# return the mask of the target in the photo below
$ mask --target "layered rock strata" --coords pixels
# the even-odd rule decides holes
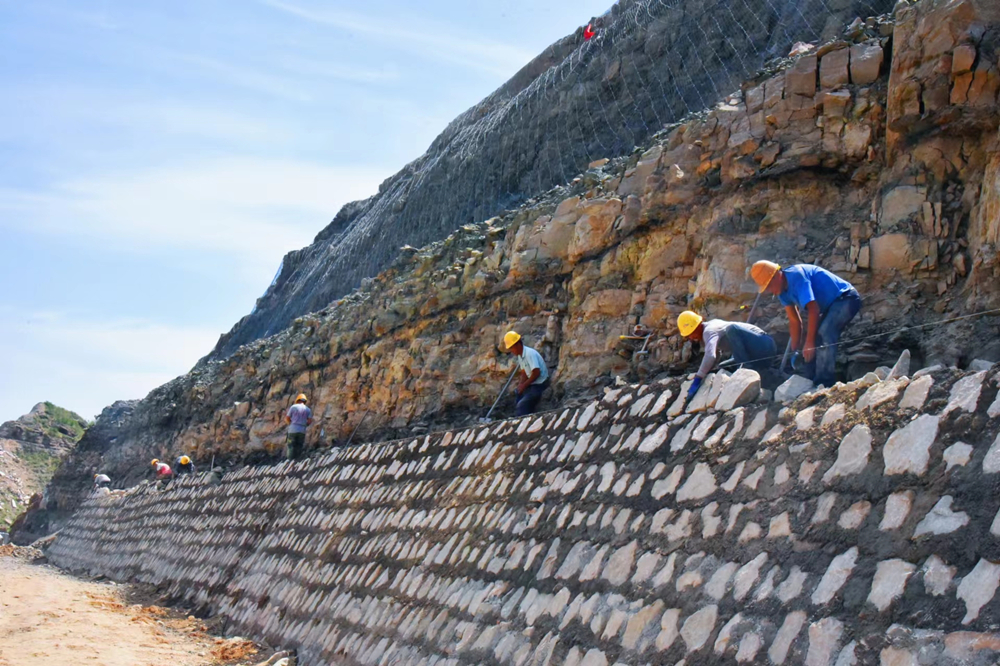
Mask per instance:
[[[741,91],[714,108],[662,131],[641,153],[595,165],[566,186],[503,216],[464,226],[446,239],[421,249],[412,248],[370,284],[268,339],[245,345],[224,361],[211,361],[134,403],[118,403],[102,415],[49,487],[54,507],[75,507],[99,466],[125,486],[141,478],[150,458],[190,453],[199,460],[258,461],[282,450],[284,411],[300,391],[309,394],[316,419],[307,442],[317,449],[345,440],[369,412],[356,438],[381,439],[448,426],[484,412],[502,385],[511,362],[496,351],[503,332],[514,327],[542,351],[554,371],[549,406],[569,396],[593,395],[620,375],[635,381],[683,371],[695,352],[678,337],[673,323],[678,312],[691,307],[710,317],[740,317],[757,293],[745,270],[755,259],[819,263],[852,281],[863,295],[865,308],[846,334],[841,372],[852,378],[893,362],[902,347],[912,348],[914,365],[964,365],[973,358],[1000,359],[997,317],[978,317],[938,326],[939,321],[1000,307],[998,122],[1000,19],[988,1],[899,3],[892,36],[881,36],[886,22],[859,23],[844,39],[825,44],[744,85]],[[619,336],[637,322],[656,330],[648,355],[634,362],[615,354]],[[764,298],[756,322],[785,344],[785,316],[776,302]]]
[[[569,666],[647,663],[723,664],[994,664],[1000,656],[1000,498],[1000,401],[995,370],[965,374],[942,369],[915,377],[859,381],[801,397],[788,408],[758,403],[754,373],[712,377],[685,414],[680,405],[687,386],[677,380],[617,389],[583,407],[418,438],[338,449],[309,461],[243,469],[214,481],[205,474],[158,491],[145,487],[118,498],[103,495],[89,500],[60,533],[48,554],[53,563],[71,570],[161,586],[172,596],[226,617],[232,630],[298,649],[305,664],[524,664]]]

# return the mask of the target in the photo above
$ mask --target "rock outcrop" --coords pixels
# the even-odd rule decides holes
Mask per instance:
[[[0,531],[8,529],[15,517],[25,510],[33,494],[41,492],[52,477],[61,461],[71,451],[82,436],[87,425],[86,420],[74,413],[47,402],[36,404],[29,413],[16,420],[0,424]]]
[[[962,666],[995,664],[1000,656],[1000,502],[995,491],[1000,467],[1000,372],[964,373],[942,369],[913,380],[859,381],[804,396],[786,408],[774,403],[680,414],[684,388],[679,379],[615,389],[587,405],[458,431],[342,448],[304,462],[241,469],[218,480],[206,475],[177,482],[163,492],[146,485],[120,497],[98,496],[85,503],[47,551],[51,561],[72,571],[158,585],[171,597],[224,616],[233,630],[298,650],[302,664],[553,664],[927,664]]]
[[[80,503],[98,466],[125,486],[140,479],[150,458],[190,453],[200,461],[258,462],[280,451],[283,439],[282,414],[298,392],[309,394],[316,419],[307,443],[317,449],[345,440],[368,412],[357,440],[421,434],[483,414],[503,383],[510,363],[496,349],[504,330],[514,327],[543,352],[555,372],[549,403],[596,393],[620,376],[635,382],[687,371],[694,351],[675,334],[674,317],[691,306],[710,316],[734,316],[757,295],[745,272],[754,259],[819,263],[852,281],[863,295],[864,307],[842,346],[842,375],[856,377],[880,369],[887,377],[902,348],[911,348],[913,369],[930,365],[963,366],[973,359],[1000,360],[995,316],[938,322],[1000,306],[994,187],[1000,116],[994,80],[1000,58],[1000,23],[992,4],[975,0],[899,2],[893,31],[885,21],[858,22],[844,38],[821,45],[750,81],[722,104],[658,132],[644,149],[631,156],[602,161],[546,196],[501,216],[463,226],[442,241],[406,252],[369,284],[315,313],[296,319],[280,334],[242,346],[224,360],[209,361],[137,402],[117,404],[106,410],[53,480],[47,497],[61,511]],[[630,360],[615,353],[621,335],[638,322],[656,331],[647,355]],[[776,302],[764,299],[756,321],[784,346],[784,316]]]
[[[286,255],[277,278],[250,314],[221,339],[210,358],[224,359],[242,345],[279,332],[297,318],[322,309],[389,265],[404,245],[419,246],[444,238],[461,225],[483,221],[563,183],[594,160],[623,155],[644,144],[666,124],[713,105],[770,60],[787,54],[795,41],[814,42],[834,38],[851,20],[891,12],[893,0],[744,0],[736,4],[728,0],[622,0],[596,21],[597,36],[587,42],[582,29],[554,44],[498,90],[453,121],[433,143],[426,154],[383,183],[375,197],[346,206],[310,246]],[[877,76],[880,64],[859,51],[854,68],[856,77]],[[831,87],[841,72],[825,75]],[[855,144],[864,138],[855,134],[850,137]]]

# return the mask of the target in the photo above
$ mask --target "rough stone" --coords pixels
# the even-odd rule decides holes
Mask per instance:
[[[752,404],[759,396],[761,383],[760,375],[755,371],[745,368],[740,368],[728,379],[715,404],[716,409],[723,411],[728,411],[741,406]]]
[[[935,536],[952,533],[968,524],[969,518],[965,512],[955,512],[951,508],[954,499],[950,496],[943,496],[917,526],[913,535],[914,539],[928,535]]]
[[[793,375],[775,390],[774,399],[778,402],[788,404],[803,394],[813,389],[814,385],[812,381],[799,375]]]
[[[937,437],[939,417],[924,414],[903,428],[894,432],[890,436],[883,449],[883,455],[885,462],[885,475],[891,475],[910,473],[923,476],[928,470],[930,448]]]
[[[823,476],[823,482],[829,485],[836,477],[854,475],[863,471],[868,464],[870,454],[872,450],[872,439],[871,432],[867,426],[859,425],[854,427],[842,441],[838,449],[838,456],[836,462]]]

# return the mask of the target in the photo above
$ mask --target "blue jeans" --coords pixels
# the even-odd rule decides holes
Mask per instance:
[[[549,387],[549,381],[547,380],[541,384],[531,384],[522,394],[515,389],[516,403],[516,416],[524,416],[532,414],[536,412],[543,393]]]
[[[856,290],[851,290],[835,300],[821,317],[817,333],[816,344],[817,348],[815,360],[805,365],[805,376],[813,378],[815,383],[830,387],[836,382],[836,362],[837,348],[842,332],[858,313],[862,305],[861,297]]]
[[[738,322],[730,325],[726,330],[726,337],[732,353],[733,358],[739,366],[745,366],[758,372],[764,372],[771,365],[777,353],[776,344],[771,337],[759,329]]]

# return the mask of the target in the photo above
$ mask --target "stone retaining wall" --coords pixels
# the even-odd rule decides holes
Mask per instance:
[[[162,493],[145,487],[124,496],[89,499],[61,533],[48,554],[53,563],[70,570],[161,585],[173,596],[229,618],[232,630],[299,650],[306,664],[492,664],[589,666],[615,664],[994,664],[1000,654],[1000,563],[1000,409],[995,374],[937,370],[914,379],[863,380],[802,397],[788,406],[759,402],[755,372],[713,376],[685,414],[680,414],[680,380],[612,391],[589,406],[415,439],[341,449],[308,461],[239,470],[212,484],[207,475],[179,482]]]

